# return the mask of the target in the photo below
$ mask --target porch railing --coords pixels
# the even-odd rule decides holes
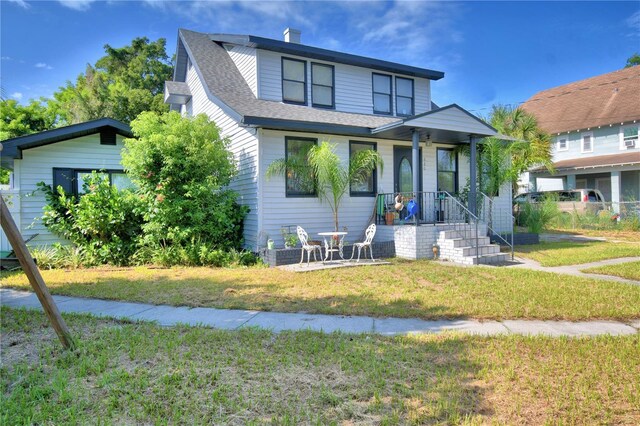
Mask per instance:
[[[479,258],[478,244],[479,240],[479,219],[456,197],[445,191],[437,192],[422,192],[390,193],[378,194],[376,201],[376,223],[380,225],[412,225],[417,226],[421,224],[447,225],[449,231],[453,231],[463,238],[475,239],[476,258]],[[410,202],[417,206],[417,212],[413,213]],[[469,224],[473,235],[469,235],[470,231]]]
[[[477,193],[478,199],[478,208],[477,212],[478,218],[486,224],[488,233],[495,238],[501,241],[510,248],[511,254],[511,259],[514,260],[514,231],[515,219],[511,211],[512,208],[509,204],[508,211],[496,205],[493,199],[481,191]],[[507,234],[507,239],[502,235]]]

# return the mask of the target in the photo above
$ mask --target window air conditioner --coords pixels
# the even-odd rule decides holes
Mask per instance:
[[[628,148],[635,148],[636,144],[636,139],[631,139],[629,140],[625,140],[625,147]]]

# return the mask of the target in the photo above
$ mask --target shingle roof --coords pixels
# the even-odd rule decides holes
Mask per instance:
[[[126,124],[114,119],[108,118],[102,118],[94,120],[62,127],[9,139],[2,141],[1,143],[3,147],[1,153],[0,162],[3,167],[12,167],[12,160],[22,158],[22,150],[33,148],[79,137],[99,133],[105,129],[110,129],[121,135],[128,137],[134,137],[130,127]]]
[[[634,151],[617,154],[576,158],[564,160],[553,163],[554,168],[558,171],[569,170],[604,167],[608,167],[618,165],[625,165],[640,164],[640,152]],[[544,167],[540,167],[531,171],[535,172],[545,172],[548,170]]]
[[[379,127],[399,120],[399,118],[341,112],[317,109],[265,100],[257,99],[224,48],[210,39],[209,35],[181,29],[179,35],[191,57],[194,65],[210,94],[217,98],[242,118],[255,118],[326,124],[331,125],[371,128]]]
[[[589,128],[617,123],[618,124],[640,119],[640,66],[635,66],[538,92],[523,104],[522,108],[536,116],[541,127],[550,133],[558,133]]]

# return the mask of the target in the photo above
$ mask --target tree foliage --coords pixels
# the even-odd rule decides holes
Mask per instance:
[[[233,156],[228,149],[228,140],[220,136],[218,128],[204,114],[191,118],[183,117],[176,112],[161,114],[146,111],[130,124],[137,139],[126,139],[121,162],[138,188],[138,192],[146,202],[143,228],[145,244],[156,247],[180,246],[202,244],[217,248],[240,248],[242,241],[242,223],[248,209],[237,204],[235,192],[222,188],[230,183],[236,172]]]
[[[382,157],[375,150],[363,150],[355,152],[349,160],[349,165],[345,166],[336,152],[336,144],[323,141],[319,145],[311,147],[304,158],[292,157],[276,160],[269,165],[265,176],[270,177],[277,175],[283,176],[289,171],[302,178],[303,187],[310,189],[315,188],[320,199],[328,204],[333,212],[335,231],[339,230],[339,221],[338,214],[342,199],[351,184],[358,184],[366,181],[371,172],[378,167],[382,173],[383,165]]]
[[[41,131],[52,129],[58,123],[58,115],[55,107],[47,104],[45,99],[37,100],[32,100],[28,105],[21,105],[15,100],[9,99],[0,101],[0,113],[2,124],[0,127],[0,141]]]
[[[171,79],[172,67],[165,49],[166,41],[162,38],[152,42],[146,36],[133,39],[130,45],[118,49],[108,45],[104,46],[106,54],[93,65],[88,64],[84,73],[80,74],[74,83],[70,82],[53,95],[64,119],[69,123],[77,123],[104,117],[110,117],[128,123],[144,111],[166,112],[169,108],[163,101],[164,81]]]
[[[627,59],[627,61],[625,65],[625,68],[628,68],[634,66],[640,65],[640,54],[638,54],[637,52],[635,53]]]
[[[94,172],[84,180],[83,189],[84,194],[78,200],[73,196],[66,195],[61,187],[53,188],[41,182],[37,185],[44,191],[47,202],[42,219],[44,225],[54,233],[69,240],[82,250],[86,266],[108,263],[119,265],[127,265],[136,251],[138,238],[143,220],[140,213],[142,200],[130,190],[119,191],[111,184],[106,176]]]

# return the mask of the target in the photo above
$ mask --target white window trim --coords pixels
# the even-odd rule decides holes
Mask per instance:
[[[592,153],[594,149],[594,139],[593,132],[586,132],[581,134],[581,153]],[[586,136],[590,136],[591,145],[591,149],[589,150],[585,150],[584,147],[584,137]]]
[[[625,151],[629,149],[635,149],[639,148],[640,142],[640,124],[639,124],[633,123],[635,124],[624,125],[626,126],[620,126],[619,133],[619,149],[623,151]],[[625,146],[624,137],[624,130],[630,127],[638,127],[638,130],[639,136],[634,148],[628,148]]]
[[[569,142],[568,137],[558,137],[557,140],[557,151],[561,152],[564,151],[568,151],[569,147]],[[565,147],[563,148],[561,148],[560,142],[563,138],[565,141]]]

